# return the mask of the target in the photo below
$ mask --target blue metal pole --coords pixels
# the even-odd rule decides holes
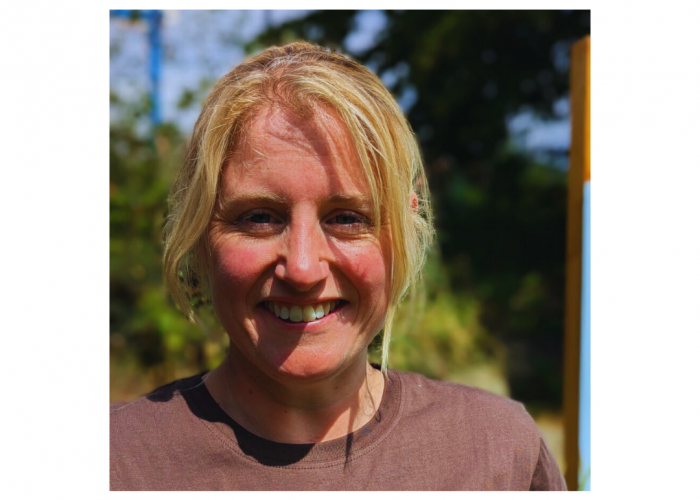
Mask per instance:
[[[130,19],[132,11],[130,10],[111,10],[110,13],[110,17],[114,17]]]
[[[162,122],[160,95],[161,62],[162,52],[161,36],[162,16],[162,11],[158,10],[145,10],[143,15],[148,25],[149,55],[149,60],[150,90],[149,96],[151,107],[151,120],[153,129]],[[131,19],[133,11],[129,10],[110,10],[110,17]]]
[[[579,449],[580,457],[579,480],[579,490],[590,491],[591,457],[591,420],[590,416],[591,404],[590,398],[591,384],[590,316],[590,251],[591,193],[590,180],[584,182],[583,191],[583,219],[582,264],[581,317],[580,391],[579,396],[580,400],[579,407]]]
[[[150,68],[151,90],[150,94],[151,108],[151,121],[154,128],[162,122],[160,99],[161,53],[162,53],[161,38],[162,12],[159,10],[150,10],[145,12],[146,17],[149,29],[148,33],[150,50]]]

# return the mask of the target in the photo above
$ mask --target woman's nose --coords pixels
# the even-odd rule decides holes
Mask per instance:
[[[326,279],[329,273],[328,261],[326,257],[327,247],[322,229],[316,224],[300,224],[289,226],[282,258],[276,267],[275,274],[278,279],[286,282],[299,291],[308,291]]]

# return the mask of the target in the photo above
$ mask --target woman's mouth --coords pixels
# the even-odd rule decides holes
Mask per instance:
[[[293,323],[308,322],[317,320],[329,315],[338,308],[343,306],[346,302],[340,299],[335,300],[325,301],[306,305],[300,305],[292,304],[276,301],[265,301],[260,304],[267,309],[278,318],[284,321]]]

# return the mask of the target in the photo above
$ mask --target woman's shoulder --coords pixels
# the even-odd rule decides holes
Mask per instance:
[[[180,467],[191,455],[192,449],[211,438],[207,429],[202,423],[207,416],[199,402],[203,381],[203,373],[167,384],[136,400],[126,403],[117,403],[110,406],[110,489],[115,490],[136,490],[151,489],[153,477],[169,478],[169,468]],[[171,484],[166,481],[162,485]]]
[[[406,395],[435,404],[439,403],[459,405],[468,405],[471,410],[487,409],[501,411],[507,413],[525,411],[523,404],[507,397],[493,393],[487,390],[454,382],[431,379],[422,374],[391,370],[401,382],[402,388]]]
[[[127,410],[130,412],[141,410],[148,407],[155,407],[154,403],[166,403],[171,401],[175,398],[181,397],[183,392],[197,387],[202,384],[204,380],[204,375],[208,372],[204,372],[199,374],[174,381],[157,388],[143,396],[130,402],[118,402],[110,404],[110,414],[119,414]]]
[[[477,433],[488,432],[493,429],[498,429],[500,433],[518,435],[534,444],[539,444],[540,434],[535,422],[526,410],[523,404],[506,397],[478,388],[451,382],[434,380],[420,374],[395,371],[396,376],[401,382],[401,391],[403,392],[404,416],[449,422],[453,425],[462,425]]]
[[[196,389],[203,384],[203,373],[194,376],[174,381],[158,388],[142,397],[130,402],[118,402],[110,405],[110,423],[112,444],[118,446],[119,441],[138,439],[142,437],[152,438],[153,434],[159,434],[174,426],[165,425],[171,423],[177,425],[179,420],[188,420],[192,410],[192,403],[191,398],[187,398],[186,394]]]
[[[417,454],[422,450],[431,450],[432,456],[447,457],[445,467],[453,467],[457,464],[469,464],[464,485],[456,485],[454,489],[466,489],[565,490],[566,486],[555,459],[546,444],[537,426],[522,404],[506,397],[481,389],[450,382],[432,380],[422,375],[393,371],[402,395],[398,436],[411,436],[400,443],[404,454],[413,449]]]

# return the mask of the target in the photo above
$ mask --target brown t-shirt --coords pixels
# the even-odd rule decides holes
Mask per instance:
[[[228,416],[210,395],[200,375],[169,384],[132,403],[111,406],[111,490],[566,490],[565,482],[553,456],[545,444],[535,424],[522,405],[479,389],[427,379],[421,375],[390,371],[380,407],[373,419],[359,430],[343,438],[315,444],[288,444],[269,441],[247,431]]]

